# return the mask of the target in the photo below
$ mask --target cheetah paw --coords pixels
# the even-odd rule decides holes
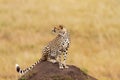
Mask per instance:
[[[56,63],[58,61],[54,60],[53,59],[52,63]]]
[[[70,68],[66,65],[67,66],[63,66],[67,69]]]
[[[49,60],[50,62],[54,63],[58,62],[55,60]]]
[[[63,66],[59,66],[59,69],[63,69],[64,67]]]

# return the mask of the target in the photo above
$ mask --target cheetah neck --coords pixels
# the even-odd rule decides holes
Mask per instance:
[[[66,32],[62,33],[64,34],[59,34],[56,36],[60,37],[64,37],[68,36],[68,33]]]

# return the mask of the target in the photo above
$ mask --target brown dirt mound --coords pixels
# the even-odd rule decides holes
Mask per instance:
[[[64,69],[62,70],[58,68],[58,63],[53,64],[53,63],[47,61],[43,61],[41,62],[35,66],[32,70],[28,72],[19,79],[20,80],[98,80],[88,75],[78,68],[72,65],[71,66],[70,64],[68,69]]]

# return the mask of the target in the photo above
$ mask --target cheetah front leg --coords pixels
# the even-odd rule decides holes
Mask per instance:
[[[63,54],[64,60],[63,59],[63,64],[65,68],[69,68],[66,64],[67,55],[67,51],[66,50]]]
[[[63,69],[63,65],[61,61],[61,55],[59,55],[58,58],[59,64],[59,68],[62,69]]]

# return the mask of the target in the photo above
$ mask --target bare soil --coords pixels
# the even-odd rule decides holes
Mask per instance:
[[[58,68],[58,63],[53,64],[53,63],[47,61],[43,61],[41,62],[35,66],[32,70],[28,72],[20,78],[17,80],[98,80],[88,75],[78,68],[72,65],[67,65],[70,67],[68,69],[64,69],[62,70]]]

